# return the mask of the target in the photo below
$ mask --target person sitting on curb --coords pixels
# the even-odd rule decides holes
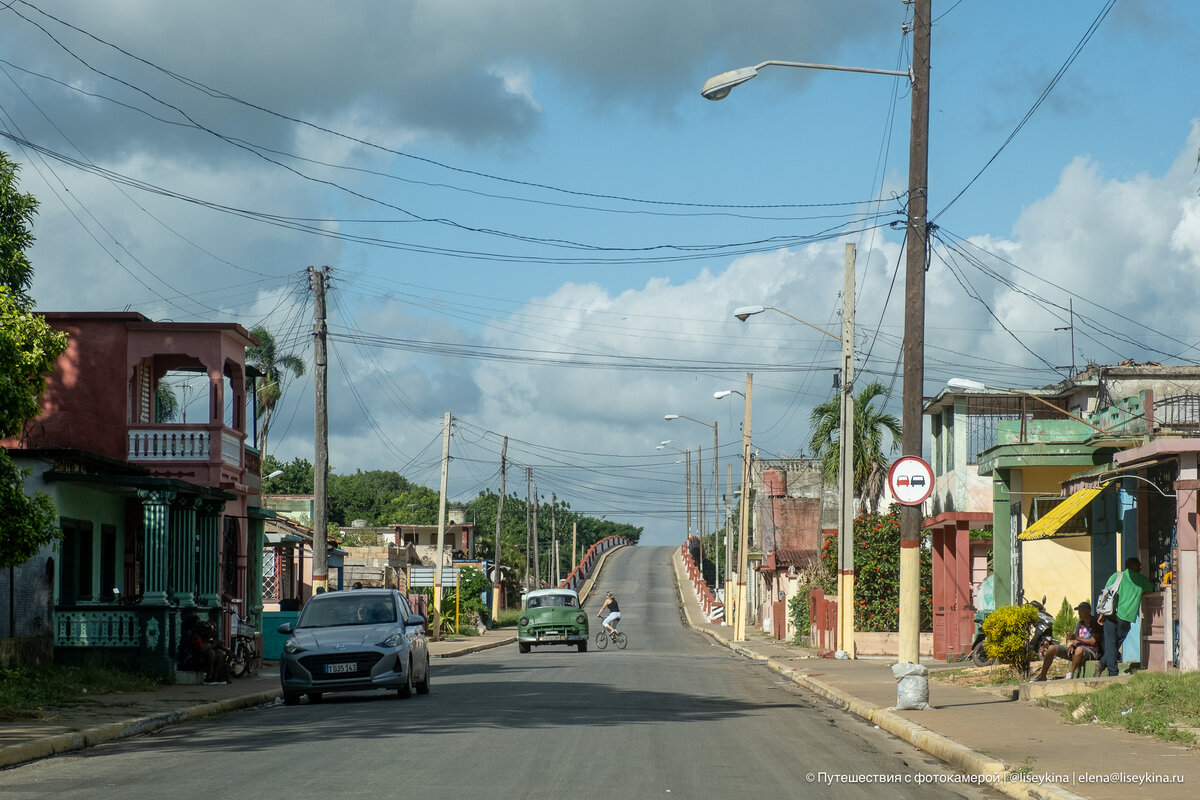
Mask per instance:
[[[1102,631],[1099,621],[1093,617],[1090,603],[1084,600],[1074,608],[1079,614],[1079,621],[1073,631],[1067,634],[1065,645],[1051,644],[1046,650],[1040,674],[1033,681],[1046,681],[1053,660],[1060,656],[1070,661],[1070,671],[1064,677],[1068,679],[1088,660],[1099,660],[1102,635]]]

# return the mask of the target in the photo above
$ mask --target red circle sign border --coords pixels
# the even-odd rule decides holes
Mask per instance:
[[[888,476],[888,485],[894,499],[900,504],[912,506],[920,506],[931,496],[933,489],[933,475],[931,466],[923,459],[915,456],[903,456],[891,465]],[[930,480],[926,490],[919,500],[911,501],[905,501],[897,497],[895,486],[893,482],[896,470],[899,465],[906,462],[918,462],[930,476]]]

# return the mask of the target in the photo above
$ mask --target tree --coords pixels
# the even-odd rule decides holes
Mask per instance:
[[[66,347],[66,335],[50,327],[43,318],[32,314],[33,300],[25,293],[32,281],[32,268],[24,251],[33,241],[31,227],[37,204],[32,195],[18,193],[15,181],[17,166],[0,153],[0,437],[17,436],[26,421],[37,415],[40,409],[39,399],[45,388],[45,377]],[[51,498],[43,493],[28,494],[24,488],[24,479],[28,472],[20,470],[4,450],[0,448],[0,567],[14,568],[32,558],[41,548],[62,535],[56,524],[57,513]],[[10,636],[12,602],[10,598]],[[10,590],[14,583],[10,573]]]
[[[265,327],[257,326],[250,333],[260,341],[259,345],[248,348],[246,354],[247,361],[265,375],[257,390],[257,412],[261,419],[260,451],[265,454],[267,450],[266,445],[273,412],[282,395],[284,383],[289,372],[293,377],[302,377],[305,373],[305,362],[293,353],[279,354],[274,338]]]
[[[854,492],[867,513],[876,514],[885,486],[889,461],[884,452],[883,440],[885,431],[891,438],[891,452],[897,451],[901,437],[901,425],[898,418],[876,406],[874,400],[887,396],[887,390],[882,383],[875,381],[864,387],[854,400],[854,451],[853,480]],[[813,427],[809,443],[810,452],[820,461],[825,483],[832,484],[837,483],[840,461],[840,397],[836,396],[813,408],[809,418]]]
[[[272,455],[265,455],[263,461],[261,470],[264,478],[263,491],[268,494],[299,495],[313,494],[314,489],[313,465],[305,459],[297,457],[288,463],[281,462]],[[273,478],[265,477],[277,471],[282,473]]]

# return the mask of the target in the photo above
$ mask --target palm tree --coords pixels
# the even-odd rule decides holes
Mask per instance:
[[[259,326],[250,331],[252,335],[259,340],[260,344],[247,349],[247,361],[263,373],[264,377],[257,390],[257,411],[261,419],[260,449],[263,454],[267,453],[266,443],[273,411],[282,394],[283,384],[288,373],[298,378],[305,374],[305,362],[293,353],[281,355],[277,352],[275,340],[266,328]]]
[[[873,400],[887,396],[887,389],[881,382],[874,381],[862,389],[854,399],[854,482],[854,490],[866,512],[876,513],[885,486],[889,461],[884,453],[883,442],[885,432],[890,436],[892,453],[898,449],[901,438],[901,424],[897,417],[872,404]],[[837,483],[840,458],[840,396],[836,396],[814,407],[809,417],[813,427],[809,442],[809,449],[821,462],[822,473],[827,484]]]

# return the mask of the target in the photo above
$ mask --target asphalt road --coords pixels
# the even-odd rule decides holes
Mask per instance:
[[[433,693],[401,701],[390,695],[327,695],[323,703],[252,709],[0,772],[0,795],[9,799],[67,797],[142,799],[409,797],[448,798],[761,798],[765,797],[898,798],[1000,797],[991,790],[951,782],[956,776],[935,760],[867,724],[808,695],[774,673],[714,644],[682,624],[668,548],[636,548],[615,551],[597,582],[589,609],[592,619],[605,590],[614,591],[621,605],[629,649],[579,652],[572,648],[538,648],[523,656],[514,645],[434,663]],[[834,782],[861,775],[886,777],[888,784]]]

